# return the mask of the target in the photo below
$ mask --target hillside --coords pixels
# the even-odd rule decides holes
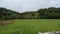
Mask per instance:
[[[6,20],[10,19],[8,20],[13,19],[60,19],[60,8],[56,8],[54,7],[48,8],[40,9],[34,12],[34,11],[25,12],[23,13],[19,13],[15,11],[4,8],[1,8],[0,6],[0,20]]]
[[[17,15],[21,14],[15,11],[10,10],[5,8],[1,8],[0,6],[0,20],[3,19],[15,19],[19,17]]]

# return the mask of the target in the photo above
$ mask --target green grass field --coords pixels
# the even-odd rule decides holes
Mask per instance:
[[[60,31],[60,19],[33,19],[29,20],[28,19],[24,20],[13,20],[14,23],[3,26],[0,26],[0,34],[38,34],[38,32],[42,32],[55,31]]]

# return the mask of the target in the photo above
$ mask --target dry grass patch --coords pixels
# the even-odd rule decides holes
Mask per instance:
[[[0,26],[4,26],[9,24],[13,24],[13,20],[7,20],[5,21],[0,21]]]

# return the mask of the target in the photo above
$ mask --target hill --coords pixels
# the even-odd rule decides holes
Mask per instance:
[[[49,8],[40,9],[36,11],[32,11],[21,13],[11,10],[5,8],[1,8],[0,6],[0,20],[6,20],[10,19],[8,20],[13,19],[60,19],[60,8],[51,7]]]
[[[19,15],[21,14],[15,11],[10,10],[5,8],[1,8],[0,6],[0,21],[2,19],[6,20],[7,19],[14,19],[18,18]],[[17,15],[18,15],[18,16],[17,16]]]

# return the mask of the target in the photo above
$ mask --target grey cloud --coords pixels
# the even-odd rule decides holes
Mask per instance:
[[[60,5],[60,0],[1,0],[0,3],[0,7],[4,7],[10,9],[20,12],[29,11],[37,10],[41,8],[54,7],[60,7],[59,3]]]

